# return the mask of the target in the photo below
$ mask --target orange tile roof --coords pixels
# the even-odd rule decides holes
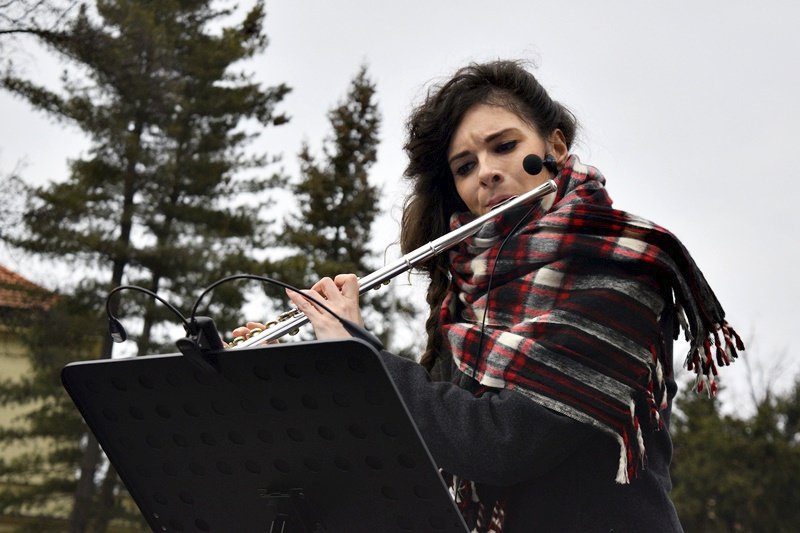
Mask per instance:
[[[56,296],[46,289],[28,280],[22,276],[0,265],[0,308],[25,309],[49,309],[55,302]]]

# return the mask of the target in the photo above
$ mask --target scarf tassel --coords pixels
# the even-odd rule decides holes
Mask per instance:
[[[629,484],[631,479],[635,478],[644,466],[646,454],[642,430],[638,418],[635,414],[635,403],[632,399],[629,404],[630,410],[630,415],[629,424],[626,424],[619,439],[620,447],[620,456],[617,474],[615,481],[620,484]]]
[[[676,300],[675,307],[675,316],[677,320],[677,323],[684,332],[684,338],[687,342],[691,342],[691,336],[690,329],[686,315],[684,310],[682,306]],[[678,339],[677,338],[677,333],[674,338]]]
[[[716,381],[714,373],[699,373],[698,371],[695,383],[695,389],[697,393],[701,393],[705,391],[710,398],[716,396],[718,389],[718,385]]]
[[[490,514],[488,513],[489,507],[479,498],[476,483],[442,472],[443,476],[450,486],[450,490],[456,504],[468,524],[473,523],[471,533],[502,533],[504,527],[506,502],[504,498],[500,498],[492,505]]]
[[[667,400],[666,383],[664,379],[663,366],[659,357],[657,347],[651,346],[651,354],[653,362],[655,379],[651,372],[651,378],[647,386],[647,402],[650,412],[650,419],[652,427],[660,429],[664,426],[660,416],[660,411],[668,406]],[[654,392],[654,380],[659,392],[661,400],[661,404],[657,404]]]
[[[650,426],[658,429],[662,429],[663,423],[660,415],[660,411],[664,406],[665,401],[664,400],[660,406],[657,402],[653,392],[653,383],[651,381],[646,392],[646,398],[650,419]],[[666,387],[660,387],[662,396],[663,399],[665,394],[664,390]]]
[[[740,337],[733,328],[725,320],[720,328],[725,342],[726,352],[730,354],[730,359],[734,360],[738,358],[737,350],[741,351],[745,350],[745,345]]]
[[[686,360],[686,370],[694,371],[696,375],[695,388],[698,393],[705,391],[712,397],[716,395],[718,388],[716,377],[718,373],[718,366],[728,366],[739,357],[737,352],[745,349],[744,343],[736,332],[726,321],[722,325],[716,324],[713,329],[703,343],[703,354],[701,355],[699,347],[692,350]]]

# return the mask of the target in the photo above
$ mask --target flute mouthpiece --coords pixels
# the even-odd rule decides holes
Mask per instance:
[[[508,198],[492,206],[491,210],[494,210],[512,201],[518,197],[517,195]]]

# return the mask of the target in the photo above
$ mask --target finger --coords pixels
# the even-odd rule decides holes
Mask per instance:
[[[324,277],[313,286],[312,286],[311,290],[316,291],[326,299],[329,299],[338,295],[340,292],[338,287],[330,277]]]
[[[353,299],[357,299],[359,295],[359,287],[358,278],[355,274],[349,273],[347,274],[340,274],[335,277],[334,282],[345,297]]]
[[[248,336],[250,332],[250,328],[244,326],[240,326],[233,330],[232,333],[233,338],[242,337],[246,337]]]
[[[324,300],[326,300],[326,297],[318,291],[312,290],[307,290],[301,291],[311,299],[303,298],[307,305],[311,307],[319,313],[323,313],[326,311],[320,306],[325,305]],[[319,302],[319,305],[316,304]]]
[[[320,312],[318,308],[306,298],[294,291],[286,289],[286,293],[288,297],[299,310],[311,318],[310,314],[319,315]],[[302,291],[302,293],[307,294],[312,298],[321,298],[321,295],[315,291],[307,290]]]
[[[233,338],[231,343],[226,346],[229,347],[234,347],[247,340],[248,334],[246,328],[244,328],[244,332],[242,331],[236,331],[241,328],[237,328],[233,334]]]
[[[249,330],[258,329],[263,331],[265,329],[265,325],[261,323],[257,322],[248,322],[247,321],[246,326]]]

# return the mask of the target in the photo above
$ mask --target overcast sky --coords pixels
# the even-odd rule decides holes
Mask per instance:
[[[292,117],[291,124],[266,131],[257,146],[284,155],[290,171],[303,139],[315,146],[328,133],[325,112],[342,97],[359,66],[365,62],[376,84],[383,118],[381,147],[372,177],[383,187],[384,207],[391,213],[381,222],[375,247],[382,248],[396,239],[398,211],[405,191],[402,185],[404,122],[412,103],[418,101],[428,83],[442,78],[467,62],[499,58],[524,58],[536,64],[535,73],[553,96],[574,111],[582,127],[576,153],[603,172],[616,207],[644,216],[672,230],[689,248],[726,309],[730,322],[747,338],[756,337],[751,357],[769,364],[785,351],[785,380],[800,370],[800,355],[789,334],[798,326],[798,219],[793,192],[800,178],[797,160],[800,81],[800,3],[792,1],[631,1],[497,2],[409,0],[393,2],[342,0],[282,0],[267,2],[269,49],[251,66],[266,84],[286,82],[294,89],[281,107]],[[22,175],[33,182],[64,178],[66,159],[80,154],[88,146],[78,131],[54,124],[5,93],[0,94],[0,171],[7,172],[24,160]],[[54,283],[22,258],[0,248],[0,261],[50,287]],[[31,59],[27,72],[42,79],[55,79],[59,69],[53,62]]]

